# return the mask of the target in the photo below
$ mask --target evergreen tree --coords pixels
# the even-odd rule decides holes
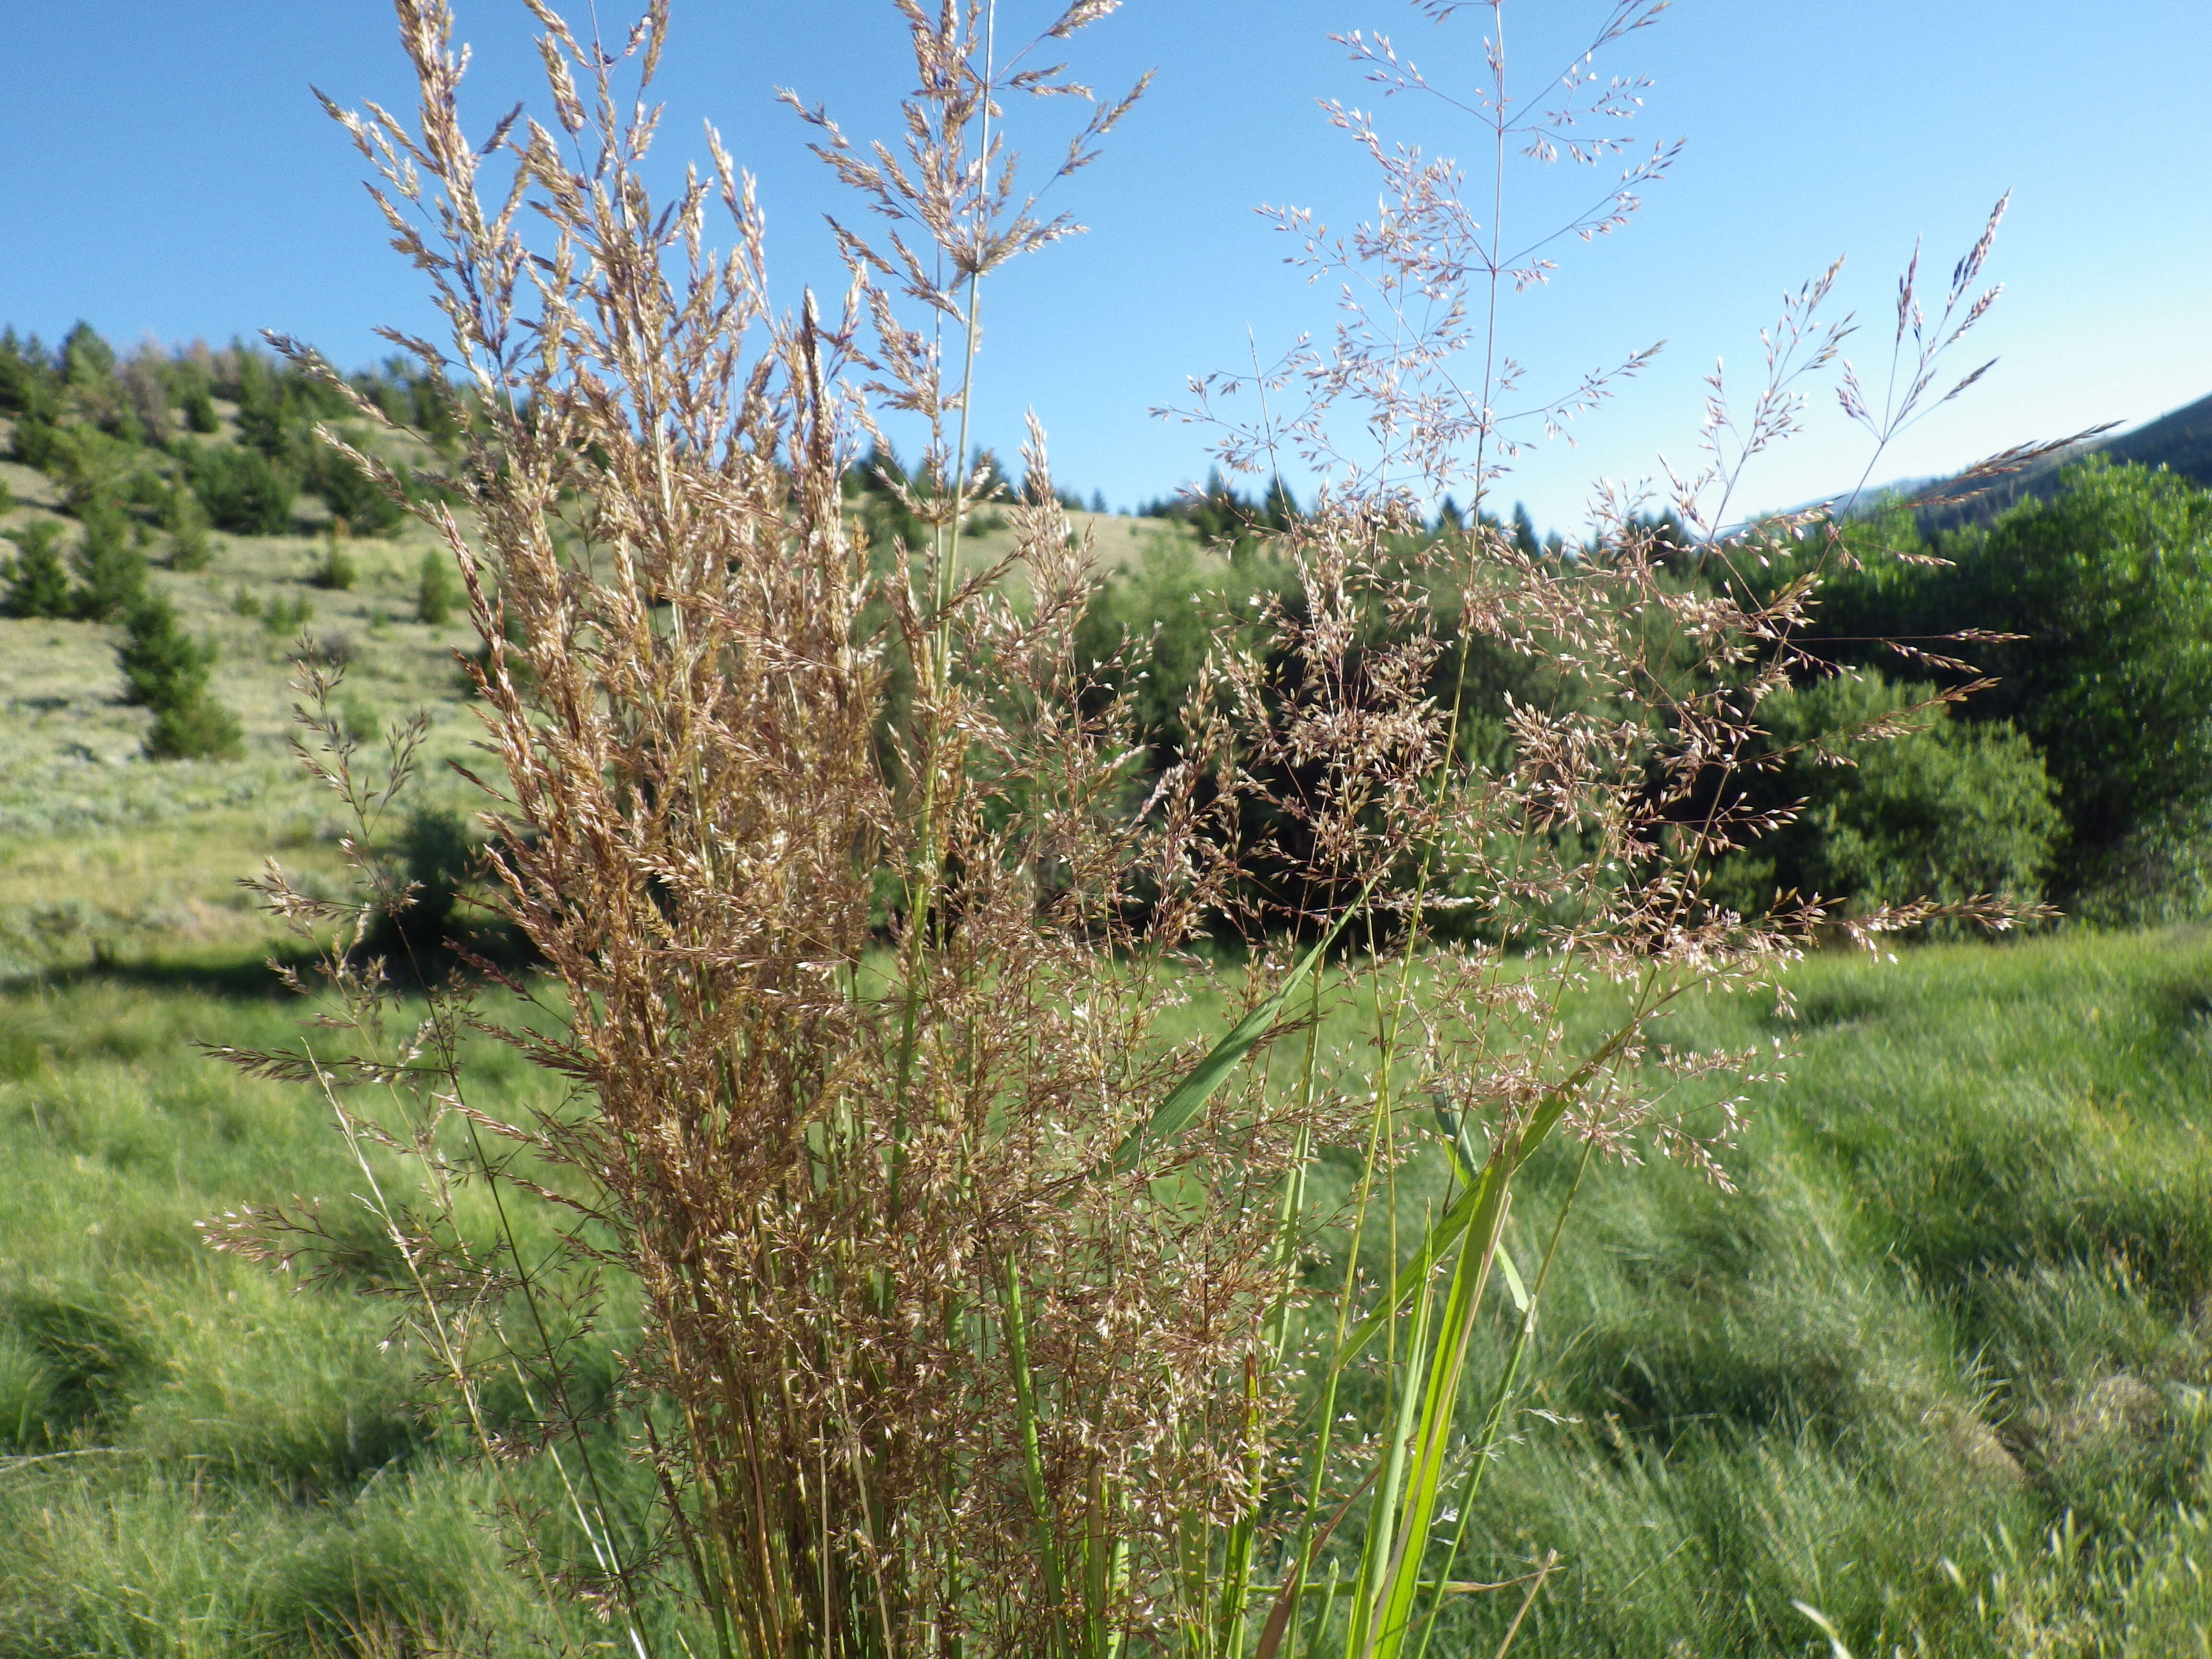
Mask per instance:
[[[72,387],[88,388],[102,385],[112,376],[117,362],[113,349],[86,321],[80,320],[64,338],[60,350],[63,376]]]
[[[173,607],[161,596],[143,594],[128,613],[126,638],[118,648],[126,702],[151,709],[155,716],[144,746],[149,756],[156,758],[204,758],[235,753],[242,736],[236,719],[212,698],[209,685],[215,653],[212,645],[193,641],[180,629]]]
[[[89,502],[80,514],[84,536],[71,557],[80,581],[75,601],[77,614],[87,620],[106,621],[128,611],[143,593],[148,568],[144,554],[131,543],[129,520],[112,500],[102,496]]]
[[[71,614],[67,575],[58,545],[61,533],[59,524],[47,519],[10,535],[19,550],[10,568],[5,603],[9,614],[21,617],[59,618]]]
[[[1516,502],[1511,524],[1512,538],[1516,550],[1527,557],[1536,557],[1542,550],[1534,523],[1523,503]]]
[[[207,513],[192,493],[182,485],[173,485],[163,504],[162,523],[173,543],[169,561],[171,569],[181,572],[203,570],[211,562],[214,550]]]
[[[435,549],[425,552],[419,568],[417,611],[419,621],[432,626],[443,625],[449,618],[456,601],[455,581],[445,555]]]

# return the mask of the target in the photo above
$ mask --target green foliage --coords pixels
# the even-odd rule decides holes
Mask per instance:
[[[210,758],[234,755],[240,750],[242,735],[236,719],[213,699],[209,684],[215,652],[211,644],[193,641],[180,629],[173,607],[160,595],[143,595],[126,617],[126,637],[118,649],[126,702],[151,709],[155,716],[144,747],[153,758]]]
[[[61,525],[51,520],[41,520],[9,536],[19,550],[9,568],[5,604],[9,614],[21,617],[60,618],[74,614],[68,590],[68,578],[59,546],[62,534]]]
[[[2018,641],[1936,647],[1969,657],[1998,683],[1968,705],[1970,717],[2011,722],[2044,753],[2070,842],[2059,884],[2065,896],[2086,896],[2122,913],[2182,899],[2192,908],[2203,902],[2205,878],[2197,850],[2212,804],[2212,708],[2202,690],[2212,679],[2212,495],[2170,473],[2110,465],[2100,456],[2068,469],[2058,495],[2021,503],[1989,527],[1947,536],[1938,549],[1950,565],[1934,567],[1877,557],[1834,582],[1823,606],[1827,624],[1838,636],[1925,638],[1976,629],[2025,635]]]
[[[337,531],[334,527],[328,536],[321,559],[310,576],[313,585],[331,591],[349,591],[358,579],[358,569],[352,559],[341,547]]]
[[[459,598],[458,583],[447,555],[441,550],[426,550],[419,565],[416,599],[416,619],[428,625],[442,626],[449,620]]]
[[[341,453],[319,442],[312,453],[307,486],[320,495],[349,535],[392,536],[401,530],[407,520],[404,508],[387,494],[383,486]]]
[[[216,759],[236,757],[242,749],[243,732],[235,716],[209,695],[189,702],[156,710],[144,745],[147,755],[153,759]]]
[[[214,655],[212,649],[192,641],[180,629],[173,606],[165,598],[149,593],[131,608],[125,620],[126,637],[118,649],[126,703],[158,710],[175,707],[202,696],[207,690]]]
[[[315,607],[305,593],[296,593],[288,599],[281,595],[263,605],[256,601],[265,633],[281,636],[296,633],[315,617]]]
[[[1936,696],[1933,685],[1893,685],[1869,672],[1858,678],[1840,677],[1773,696],[1763,710],[1770,742],[1782,763],[1762,787],[1768,807],[1804,803],[1796,821],[1731,860],[1723,888],[1741,908],[1763,908],[1777,889],[1849,900],[1860,908],[1929,898],[1948,902],[1997,892],[2030,902],[2038,899],[2063,829],[2042,759],[2027,738],[2006,722],[1973,722],[1954,717],[1951,704],[1915,708]],[[1910,735],[1858,740],[1902,724]]]
[[[212,434],[221,431],[221,421],[210,391],[204,386],[195,386],[185,392],[181,405],[188,428],[196,434]]]
[[[2179,933],[1911,950],[1896,967],[1838,956],[1796,970],[1799,1018],[1778,1024],[1767,999],[1703,999],[1703,1036],[1746,1045],[1789,1033],[1802,1052],[1729,1158],[1732,1193],[1672,1166],[1591,1172],[1548,1296],[1565,1313],[1533,1343],[1516,1443],[1485,1483],[1454,1577],[1486,1583],[1520,1578],[1547,1548],[1563,1555],[1510,1650],[1521,1659],[1796,1659],[1827,1650],[1790,1602],[1818,1606],[1859,1656],[2190,1655],[2212,1617],[2212,1336],[2191,1309],[2212,1285],[2204,1105],[2212,1076],[2212,956]],[[266,1049],[289,1041],[299,1012],[280,1000],[201,992],[183,960],[162,988],[97,977],[0,999],[0,1456],[37,1456],[0,1480],[0,1652],[138,1656],[151,1620],[208,1659],[345,1651],[347,1622],[428,1653],[464,1629],[495,1653],[562,1649],[551,1621],[573,1616],[580,1651],[607,1636],[586,1614],[514,1583],[479,1513],[501,1494],[562,1496],[543,1457],[494,1474],[462,1466],[403,1352],[383,1350],[388,1309],[202,1249],[192,1224],[256,1193],[319,1196],[345,1250],[330,1258],[343,1284],[380,1283],[376,1241],[342,1224],[361,1176],[296,1090],[212,1067],[191,1040]],[[1522,1588],[1452,1599],[1428,1654],[1492,1656],[1522,1602]],[[1506,1237],[1524,1267],[1574,1176],[1571,1158],[1532,1168]],[[527,1110],[514,1058],[472,1038],[464,1060],[471,1103],[509,1120]],[[1509,1320],[1502,1291],[1483,1310],[1471,1364],[1495,1364]],[[1440,1167],[1417,1162],[1400,1173],[1407,1214],[1444,1190]],[[1324,1550],[1319,1580],[1358,1553],[1357,1513]],[[678,1653],[672,1607],[653,1606],[651,1651]],[[1324,1045],[1358,1048],[1366,1021],[1350,1010]],[[588,1364],[632,1334],[611,1329],[579,1344]],[[1578,1030],[1603,1012],[1581,999],[1565,1012]]]
[[[344,735],[352,744],[363,744],[375,741],[381,730],[381,720],[378,710],[368,699],[356,693],[349,693],[340,704],[340,719]]]
[[[100,385],[113,376],[117,362],[113,349],[85,321],[80,320],[64,338],[59,355],[62,378],[72,387],[85,388]]]
[[[459,814],[448,809],[420,809],[410,814],[397,850],[404,881],[414,888],[412,902],[397,918],[400,932],[416,945],[437,944],[446,937],[455,908],[480,868],[482,853]]]
[[[1279,477],[1272,480],[1264,493],[1250,499],[1234,488],[1215,469],[1200,490],[1154,501],[1139,508],[1139,515],[1188,526],[1205,545],[1240,559],[1263,544],[1268,536],[1283,532],[1296,522],[1299,513],[1293,495]]]
[[[216,529],[240,535],[274,535],[291,531],[297,477],[254,448],[216,444],[194,449],[185,465],[190,486]]]
[[[173,541],[169,561],[171,569],[186,573],[204,569],[211,562],[215,552],[207,513],[195,495],[182,486],[172,485],[161,504],[162,525]]]
[[[86,506],[81,514],[83,536],[70,557],[79,580],[73,604],[77,615],[88,620],[108,621],[128,611],[144,593],[148,568],[143,552],[132,543],[131,520],[112,500],[100,498]]]
[[[20,422],[50,423],[58,419],[61,408],[60,377],[35,336],[21,339],[11,326],[0,333],[0,411],[15,416]]]

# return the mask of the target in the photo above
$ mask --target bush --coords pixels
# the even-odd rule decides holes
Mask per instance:
[[[205,386],[194,386],[186,392],[181,404],[186,426],[195,434],[211,434],[221,431],[221,422],[210,392]]]
[[[305,594],[297,594],[288,599],[280,596],[262,607],[256,602],[265,632],[280,636],[294,633],[302,629],[315,615],[314,606]]]
[[[242,749],[243,732],[235,717],[210,696],[176,708],[157,710],[144,745],[145,753],[153,759],[210,759],[235,758]]]
[[[429,626],[441,626],[448,621],[458,599],[458,584],[445,554],[437,549],[425,552],[419,566],[416,610],[418,620]]]
[[[162,526],[172,538],[169,568],[180,573],[204,570],[212,561],[215,550],[205,509],[190,490],[181,486],[172,486],[162,505]]]
[[[370,948],[388,952],[397,945],[419,951],[444,944],[454,909],[481,866],[482,854],[459,813],[450,809],[419,809],[411,814],[396,849],[400,877],[414,889],[410,901],[396,913],[380,916],[370,936]]]
[[[235,534],[274,536],[291,530],[297,483],[293,475],[255,449],[221,444],[201,448],[190,458],[188,471],[191,489],[216,528]]]
[[[321,496],[346,534],[391,537],[405,525],[405,510],[386,493],[383,486],[337,451],[319,443],[312,464],[308,486]]]
[[[363,744],[374,741],[381,732],[381,719],[374,705],[357,694],[349,694],[343,699],[340,710],[341,725],[347,738],[356,744]]]
[[[132,608],[127,619],[127,636],[118,650],[127,703],[153,709],[155,718],[145,744],[148,756],[156,758],[204,758],[234,754],[240,745],[241,734],[236,720],[211,698],[210,682],[215,652],[211,645],[194,641],[184,634],[169,602],[157,595],[145,595]]]
[[[331,591],[349,591],[358,579],[358,571],[354,561],[341,549],[337,531],[333,526],[327,540],[323,557],[309,578],[314,586]]]
[[[1870,673],[1858,678],[1838,678],[1771,697],[1765,709],[1769,741],[1777,753],[1790,751],[1771,782],[1770,805],[1803,801],[1796,821],[1740,854],[1722,878],[1738,908],[1762,910],[1776,889],[1848,900],[1860,908],[1928,897],[1950,902],[1994,892],[2030,902],[2039,899],[2064,829],[2040,755],[2010,724],[1956,719],[1949,704],[1899,714],[1936,694],[1932,685],[1893,685]],[[1915,729],[1908,736],[1856,743],[1855,735],[1901,717]]]
[[[89,504],[82,514],[83,538],[72,556],[80,583],[75,599],[76,613],[87,620],[106,621],[128,611],[144,593],[148,566],[143,553],[131,543],[130,520],[112,501],[100,500]]]
[[[1822,607],[1826,626],[1842,637],[1926,637],[1975,629],[2022,635],[2016,640],[1942,649],[1969,656],[1998,684],[1966,707],[1969,719],[2009,720],[2045,754],[2070,842],[2057,886],[2071,900],[2090,896],[2156,908],[2161,886],[2185,878],[2186,853],[2212,803],[2212,712],[2202,689],[2212,680],[2212,494],[2167,471],[2111,465],[2100,456],[2067,469],[2061,495],[2017,505],[1987,529],[1955,532],[1939,544],[1948,567],[1881,561],[1834,583]]]
[[[9,614],[21,617],[58,618],[72,615],[66,572],[59,549],[61,526],[52,520],[42,520],[10,536],[19,550],[10,567],[5,603]]]

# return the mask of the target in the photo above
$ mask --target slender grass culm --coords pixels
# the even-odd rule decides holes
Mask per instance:
[[[439,981],[424,1024],[380,1048],[383,972],[357,920],[329,958],[362,1053],[248,1062],[327,1088],[421,1310],[413,1326],[498,1468],[543,1458],[557,1479],[503,1487],[525,1571],[603,1613],[640,1656],[1419,1656],[1467,1596],[1509,1597],[1509,1647],[1559,1558],[1501,1584],[1456,1578],[1485,1473],[1519,1433],[1516,1392],[1569,1213],[1516,1213],[1522,1172],[1567,1142],[1575,1193],[1645,1146],[1721,1174],[1745,1083],[1771,1058],[1670,1045],[1662,1022],[1693,991],[1771,983],[1819,926],[1869,937],[1934,916],[1933,906],[1843,916],[1810,896],[1747,918],[1708,898],[1712,860],[1769,827],[1737,784],[1763,698],[1813,665],[1796,641],[1839,514],[1725,530],[1743,465],[1793,428],[1801,380],[1835,362],[1847,328],[1820,320],[1834,272],[1791,298],[1741,423],[1713,388],[1705,472],[1677,483],[1663,523],[1623,502],[1571,556],[1519,547],[1482,508],[1518,446],[1496,324],[1501,289],[1531,280],[1553,234],[1611,229],[1668,154],[1634,165],[1594,214],[1528,236],[1507,222],[1509,160],[1614,154],[1571,125],[1633,101],[1586,69],[1661,7],[1612,5],[1553,108],[1508,81],[1504,0],[1470,8],[1490,20],[1489,83],[1448,102],[1474,121],[1488,204],[1474,212],[1456,165],[1389,146],[1358,111],[1331,112],[1383,173],[1380,212],[1342,241],[1291,211],[1280,222],[1351,297],[1334,340],[1247,381],[1203,381],[1200,414],[1224,421],[1225,465],[1317,477],[1316,503],[1267,550],[1280,581],[1219,629],[1162,781],[1139,788],[1133,641],[1100,661],[1078,639],[1099,580],[1060,506],[1034,422],[1019,498],[998,502],[969,443],[981,313],[994,270],[1075,230],[1019,188],[1006,126],[1031,94],[1087,100],[1056,177],[1079,169],[1143,89],[1099,105],[1048,58],[1113,4],[1079,0],[1016,37],[1006,4],[898,5],[916,68],[896,144],[862,143],[806,106],[818,154],[886,229],[838,228],[853,281],[836,311],[772,308],[752,186],[722,151],[659,207],[642,183],[666,4],[610,45],[535,0],[551,114],[465,135],[453,20],[444,0],[398,0],[420,111],[334,112],[372,163],[397,247],[429,276],[450,339],[394,338],[449,395],[467,450],[441,501],[410,500],[458,562],[477,638],[491,902],[536,963],[501,1005]],[[1891,407],[1862,414],[1884,444],[1926,403],[1936,354],[1979,317],[1983,238],[1929,327],[1907,282]],[[471,1106],[453,1054],[474,1020],[572,1086],[533,1119],[501,1121]],[[847,506],[847,475],[893,414],[929,434],[918,466],[883,480],[921,533],[871,546]],[[405,776],[405,730],[383,797],[353,779],[351,739],[324,714],[312,759],[369,817]],[[311,1254],[317,1223],[276,1212],[234,1219],[227,1243]],[[595,1321],[624,1331],[618,1387],[584,1388],[574,1355]],[[1436,92],[1382,41],[1347,40],[1392,90]],[[1425,1210],[1399,1187],[1413,1161],[1443,1158],[1449,1184]],[[356,844],[384,908],[410,902],[364,829]],[[969,530],[986,507],[1012,524],[1012,551],[981,561]],[[1426,503],[1457,487],[1476,503],[1465,528],[1425,529]],[[1531,417],[1548,428],[1605,395],[1600,377]],[[419,1202],[374,1173],[384,1156],[420,1166]],[[271,896],[312,927],[334,914],[271,880]],[[1566,1016],[1570,994],[1611,1012],[1595,1038]],[[2001,903],[1950,911],[2002,926]]]

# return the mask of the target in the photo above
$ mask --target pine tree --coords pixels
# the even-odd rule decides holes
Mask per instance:
[[[9,614],[21,617],[59,618],[71,614],[67,575],[58,545],[61,532],[59,524],[46,519],[10,535],[20,550],[10,568],[5,602]]]
[[[143,552],[131,544],[129,520],[113,501],[101,496],[88,503],[80,514],[84,536],[71,558],[80,582],[75,599],[76,614],[88,620],[106,621],[129,611],[144,592],[148,566]]]
[[[127,635],[117,650],[125,683],[125,702],[154,710],[155,719],[144,747],[154,758],[203,758],[235,753],[242,735],[235,718],[212,698],[209,684],[216,652],[210,644],[196,642],[184,634],[167,599],[144,592],[131,608],[126,621]]]
[[[1516,501],[1512,520],[1512,538],[1516,550],[1525,556],[1534,557],[1540,554],[1542,545],[1539,539],[1532,520],[1524,504]]]
[[[207,512],[188,489],[180,483],[172,485],[163,507],[162,526],[173,540],[168,566],[178,572],[191,572],[204,569],[212,560],[214,550]]]

